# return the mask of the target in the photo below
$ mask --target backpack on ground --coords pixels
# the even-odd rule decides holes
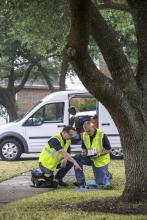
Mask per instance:
[[[31,173],[31,182],[32,182],[34,187],[37,188],[57,188],[58,184],[54,179],[54,176],[52,175],[49,177],[44,176],[44,175],[40,169],[39,168],[34,170]]]

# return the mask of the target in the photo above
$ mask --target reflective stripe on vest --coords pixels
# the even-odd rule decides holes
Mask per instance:
[[[89,135],[85,132],[83,134],[83,141],[87,149],[87,150],[92,148],[96,150],[97,153],[101,153],[104,149],[103,145],[103,141],[104,133],[102,132],[98,129],[96,129],[96,134],[92,141],[92,143],[91,143]],[[110,154],[108,153],[106,154],[101,156],[95,159],[92,159],[92,156],[91,158],[93,161],[96,167],[102,167],[106,165],[110,162]]]
[[[61,158],[57,156],[55,151],[52,151],[48,149],[47,148],[46,146],[44,150],[48,153],[51,154],[52,154],[53,157],[57,159],[59,159]]]
[[[102,144],[104,133],[100,131],[99,133],[98,140],[98,144],[99,148],[98,149],[98,153],[102,152],[103,148],[103,142]]]

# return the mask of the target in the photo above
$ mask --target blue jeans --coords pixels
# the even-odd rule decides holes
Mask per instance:
[[[42,172],[42,173],[47,174],[53,175],[53,171],[50,170],[43,166],[39,163],[39,167]]]
[[[64,168],[60,168],[57,172],[55,176],[56,179],[61,179],[65,177],[65,176],[68,172],[73,166],[73,163],[68,161],[67,160],[66,166]]]
[[[56,167],[58,168],[59,168],[59,169],[56,174],[55,177],[55,179],[60,179],[64,178],[64,177],[71,168],[72,168],[73,165],[74,164],[68,161],[67,162],[67,163],[65,167],[66,168],[60,168],[60,166]],[[50,170],[46,168],[40,164],[39,165],[39,166],[42,172],[46,174],[50,174],[53,175],[53,171]]]
[[[82,170],[76,169],[75,168],[75,173],[77,181],[81,180],[85,180],[85,176],[83,170],[83,164],[84,165],[92,166],[93,171],[95,179],[96,184],[101,185],[107,185],[110,179],[109,176],[108,169],[108,165],[101,167],[97,167],[95,166],[93,161],[89,158],[91,157],[84,157],[81,155],[76,155],[74,158],[80,166],[82,169]]]

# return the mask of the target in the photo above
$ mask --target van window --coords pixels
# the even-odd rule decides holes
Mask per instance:
[[[28,119],[24,125],[27,126],[38,126],[42,124],[43,123],[62,123],[64,118],[64,103],[62,102],[58,103],[50,103],[43,106]]]
[[[63,122],[64,114],[64,103],[52,103],[45,105],[44,112],[44,114],[43,119],[44,117],[44,122]]]

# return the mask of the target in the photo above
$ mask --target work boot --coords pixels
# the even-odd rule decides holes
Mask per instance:
[[[112,177],[112,173],[108,171],[109,178],[111,181]]]
[[[85,187],[85,180],[83,179],[79,180],[73,184],[76,186],[79,187]]]
[[[33,170],[31,173],[31,182],[32,182],[34,187],[38,187],[39,186],[38,179],[34,174]]]
[[[65,187],[67,187],[69,185],[61,179],[56,179],[56,180],[58,183],[58,185]]]

